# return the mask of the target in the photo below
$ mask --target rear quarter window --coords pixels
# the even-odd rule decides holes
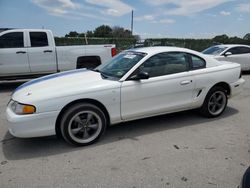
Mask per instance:
[[[206,66],[206,61],[203,59],[197,56],[193,55],[190,54],[191,59],[190,57],[192,63],[191,64],[193,70],[205,68]]]

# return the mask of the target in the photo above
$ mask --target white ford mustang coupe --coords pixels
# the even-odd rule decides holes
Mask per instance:
[[[118,123],[157,115],[192,109],[199,109],[202,115],[209,117],[216,117],[222,114],[226,107],[228,98],[232,97],[240,92],[245,81],[241,77],[241,67],[238,63],[221,62],[200,53],[187,49],[172,47],[150,47],[128,50],[123,52],[114,57],[111,61],[101,65],[93,70],[81,69],[59,73],[39,78],[26,83],[18,87],[13,94],[6,110],[10,133],[17,137],[36,137],[54,135],[56,134],[61,136],[69,143],[82,146],[90,144],[98,140],[104,132],[107,126]]]

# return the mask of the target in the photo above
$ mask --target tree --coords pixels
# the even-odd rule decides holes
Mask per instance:
[[[229,38],[226,34],[222,34],[224,35],[219,35],[214,37],[213,40],[213,41],[221,43],[228,43],[226,42],[230,39]]]
[[[66,34],[65,37],[78,37],[79,35],[80,34],[75,31],[71,31],[71,32],[68,33],[70,34]]]
[[[248,33],[242,38],[245,40],[250,40],[250,33]]]
[[[112,35],[112,30],[110,26],[106,25],[104,25],[97,27],[94,31],[94,36],[97,37],[111,37]]]
[[[93,37],[94,35],[93,31],[89,31],[89,29],[86,33],[87,37]]]
[[[112,29],[112,33],[113,37],[122,38],[128,38],[132,37],[132,34],[130,30],[126,29],[126,30],[122,27],[118,26],[114,26]]]

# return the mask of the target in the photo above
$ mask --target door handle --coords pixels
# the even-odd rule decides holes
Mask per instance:
[[[193,80],[184,80],[186,81],[182,81],[181,80],[180,85],[187,85],[193,82],[191,81]]]
[[[50,50],[45,50],[42,52],[46,53],[50,53],[54,51]]]
[[[27,52],[23,51],[17,51],[16,54],[25,54]]]

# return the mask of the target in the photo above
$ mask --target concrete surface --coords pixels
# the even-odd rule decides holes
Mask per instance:
[[[230,100],[227,109],[221,117],[214,119],[206,119],[191,111],[183,112],[135,121],[108,128],[105,136],[96,144],[86,147],[73,147],[54,137],[27,139],[20,139],[14,138],[8,133],[5,116],[5,108],[13,90],[22,83],[16,82],[0,83],[0,155],[0,188],[17,187],[45,187],[105,187],[109,188],[118,187],[130,188],[149,187],[204,188],[208,187],[231,188],[238,187],[243,173],[249,164],[250,152],[250,74],[243,75],[246,80],[245,89],[242,94]]]

